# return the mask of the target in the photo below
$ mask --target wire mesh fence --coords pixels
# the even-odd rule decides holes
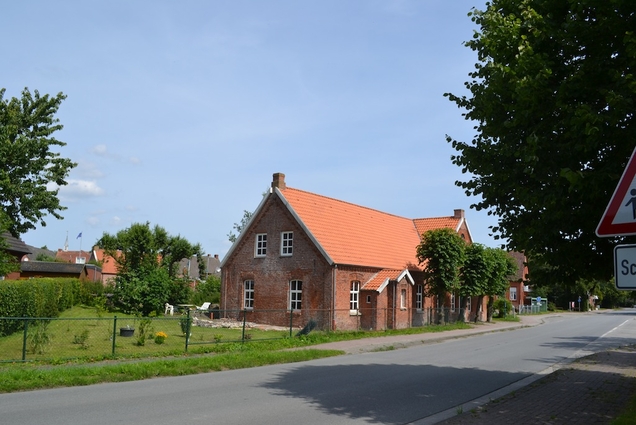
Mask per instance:
[[[347,310],[311,309],[296,310],[213,310],[201,312],[186,309],[172,316],[146,318],[132,317],[55,318],[11,317],[0,317],[1,329],[12,329],[11,333],[0,337],[0,362],[14,362],[44,360],[62,360],[76,358],[102,359],[117,357],[144,357],[162,354],[176,354],[188,352],[189,347],[210,344],[255,342],[286,338],[314,331],[378,331],[454,323],[458,321],[471,319],[471,314],[464,314],[459,309],[399,309]]]

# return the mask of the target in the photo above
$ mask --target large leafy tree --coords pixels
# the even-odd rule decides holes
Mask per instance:
[[[184,280],[177,278],[178,264],[181,259],[197,256],[201,276],[204,270],[201,248],[198,244],[193,245],[180,236],[172,236],[163,228],[157,225],[151,228],[150,223],[133,223],[129,228],[120,231],[113,235],[105,232],[95,244],[104,249],[105,253],[115,260],[118,270],[116,279],[115,296],[118,306],[126,312],[132,312],[144,315],[162,311],[165,302],[175,303],[186,302],[190,292],[184,289]]]
[[[446,294],[455,292],[459,289],[460,281],[459,277],[460,270],[465,258],[466,243],[454,230],[447,228],[426,231],[423,235],[421,243],[418,245],[416,253],[419,263],[424,265],[424,272],[426,283],[426,296],[436,296],[441,307],[443,307]]]
[[[63,217],[58,213],[66,208],[60,204],[58,197],[59,187],[67,184],[66,179],[70,171],[76,164],[69,159],[61,157],[55,149],[65,146],[64,142],[57,140],[53,135],[63,127],[55,116],[61,103],[67,97],[61,93],[54,96],[45,95],[41,96],[37,90],[32,93],[25,87],[20,98],[4,99],[5,89],[0,89],[0,200],[3,229],[17,237],[39,224],[46,227],[45,217],[48,213],[59,220]]]
[[[492,320],[494,301],[497,296],[503,296],[509,287],[511,277],[515,275],[517,271],[517,267],[513,259],[503,250],[495,248],[486,248],[485,253],[489,267],[489,272],[484,287],[483,295],[488,296],[487,320],[490,322]]]
[[[486,291],[486,283],[492,267],[486,254],[486,247],[478,243],[474,243],[467,246],[465,252],[465,260],[460,269],[460,286],[458,292],[462,300],[462,305],[459,317],[462,321],[464,318],[464,312],[467,310],[470,297],[479,296],[483,296]],[[477,302],[477,307],[481,306],[481,302]],[[478,309],[475,316],[478,317],[479,311]]]
[[[595,236],[595,229],[632,151],[636,140],[636,75],[636,3],[632,0],[491,0],[484,11],[473,10],[471,14],[479,29],[466,45],[477,53],[478,61],[466,85],[470,95],[445,94],[464,111],[465,118],[475,123],[476,134],[470,142],[448,139],[458,152],[451,160],[470,176],[457,184],[479,200],[472,206],[478,210],[484,209],[498,217],[498,225],[492,228],[495,237],[503,239],[510,250],[524,251],[531,260],[539,261],[545,266],[530,270],[530,279],[572,284],[582,277],[606,279],[612,275],[612,248],[620,239],[601,239]],[[540,274],[539,269],[550,273]]]

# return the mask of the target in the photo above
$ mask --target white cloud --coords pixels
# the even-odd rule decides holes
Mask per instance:
[[[72,200],[76,200],[88,197],[103,196],[104,190],[100,187],[99,187],[95,181],[83,180],[70,179],[66,181],[68,184],[60,187],[55,184],[50,184],[48,187],[49,190],[59,189],[59,194],[61,199]]]

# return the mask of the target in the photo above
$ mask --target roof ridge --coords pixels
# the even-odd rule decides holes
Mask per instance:
[[[373,208],[357,204],[339,199],[307,191],[289,187],[289,186],[280,192],[284,195],[285,191],[290,189],[295,191],[300,192],[327,199],[345,204],[350,205],[367,210],[372,211],[397,218],[413,221],[414,219],[390,213]]]

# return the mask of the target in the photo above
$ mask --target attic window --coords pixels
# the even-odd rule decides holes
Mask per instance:
[[[255,257],[265,257],[267,252],[267,236],[266,232],[261,234],[256,234],[255,247]]]
[[[291,256],[293,252],[293,232],[282,232],[281,235],[281,250],[280,252],[281,256]]]

